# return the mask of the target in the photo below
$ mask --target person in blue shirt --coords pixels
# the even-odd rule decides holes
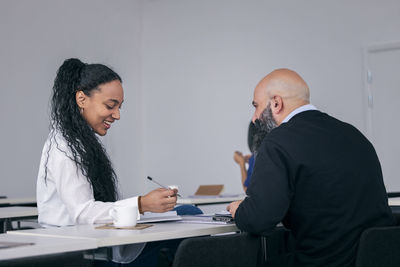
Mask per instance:
[[[243,155],[243,153],[239,151],[234,151],[234,161],[239,165],[241,173],[241,179],[243,188],[246,194],[247,188],[250,184],[252,174],[258,149],[263,141],[265,136],[273,129],[272,125],[265,125],[261,123],[259,119],[255,119],[254,123],[251,121],[248,128],[248,144],[251,154],[247,155]],[[246,170],[246,163],[248,163],[248,167]]]
[[[234,161],[239,165],[241,174],[241,182],[244,190],[246,193],[247,188],[250,184],[251,176],[254,166],[255,158],[255,154],[254,137],[256,133],[256,127],[254,123],[250,122],[248,129],[248,145],[251,152],[251,154],[245,155],[243,155],[243,153],[239,151],[235,151],[234,154]],[[246,170],[246,163],[248,163],[248,167]]]

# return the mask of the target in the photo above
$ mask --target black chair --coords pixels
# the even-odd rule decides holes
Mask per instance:
[[[233,267],[238,266],[244,266],[249,267],[256,266],[262,261],[261,252],[261,242],[259,236],[255,236],[245,233],[241,233],[239,234],[217,236],[213,236],[190,238],[183,240],[179,246],[174,258],[173,267],[185,267],[189,266],[194,267],[214,267],[228,266]]]
[[[400,206],[393,206],[389,207],[391,208],[394,219],[395,217],[396,225],[400,225]]]
[[[267,234],[263,234],[261,237],[262,246],[263,254],[263,266],[272,267],[278,267],[291,266],[291,261],[293,260],[295,247],[295,241],[291,231],[281,226],[280,227],[276,227],[273,231]]]
[[[356,259],[356,267],[378,267],[382,266],[387,267],[396,267],[400,266],[400,226],[395,226],[393,227],[378,227],[370,228],[364,231],[361,236]]]

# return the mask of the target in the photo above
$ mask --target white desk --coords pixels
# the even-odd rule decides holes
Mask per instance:
[[[36,205],[36,198],[34,197],[30,197],[32,198],[4,198],[0,199],[0,205],[18,206],[19,205]]]
[[[21,219],[35,218],[38,216],[38,212],[36,207],[22,207],[15,206],[11,207],[0,207],[0,221],[3,232],[5,232],[7,228],[7,222],[9,221]]]
[[[60,227],[43,229],[37,229],[17,231],[10,231],[6,233],[9,235],[35,236],[48,237],[55,237],[87,239],[96,241],[98,247],[105,247],[118,245],[138,243],[174,239],[218,234],[223,233],[236,232],[238,229],[235,224],[220,225],[210,224],[193,224],[177,222],[165,222],[161,223],[154,223],[151,227],[141,230],[124,230],[102,229],[95,229],[96,225],[82,225],[66,227]]]
[[[64,238],[46,237],[38,236],[18,235],[0,234],[0,242],[11,242],[34,243],[33,245],[26,245],[17,247],[0,249],[0,260],[7,260],[19,258],[38,256],[51,254],[68,252],[89,250],[97,248],[96,241],[89,239],[70,239]]]
[[[15,206],[13,207],[0,207],[0,219],[14,218],[33,217],[38,215],[38,212],[36,207],[21,207]]]
[[[190,198],[178,198],[177,203],[178,204],[182,204],[201,205],[210,205],[219,204],[230,203],[234,201],[241,200],[242,200],[246,197],[243,195],[239,195],[241,196],[233,197],[211,197],[213,196],[208,197]]]
[[[389,198],[388,200],[389,206],[400,206],[400,198]]]

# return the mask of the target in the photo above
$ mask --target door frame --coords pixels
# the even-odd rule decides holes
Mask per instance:
[[[363,105],[365,113],[366,124],[367,134],[368,138],[373,142],[373,123],[372,119],[373,105],[373,96],[372,92],[371,85],[373,81],[373,74],[371,74],[371,68],[369,60],[369,55],[376,53],[379,53],[394,50],[400,50],[400,41],[394,41],[390,42],[381,43],[366,45],[363,49],[363,73],[364,93],[365,101]]]

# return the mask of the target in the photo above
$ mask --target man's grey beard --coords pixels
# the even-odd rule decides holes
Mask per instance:
[[[268,133],[278,126],[272,114],[272,110],[269,103],[262,113],[260,117],[260,118],[255,121],[256,132],[254,135],[252,150],[257,154],[259,148],[263,140]]]

